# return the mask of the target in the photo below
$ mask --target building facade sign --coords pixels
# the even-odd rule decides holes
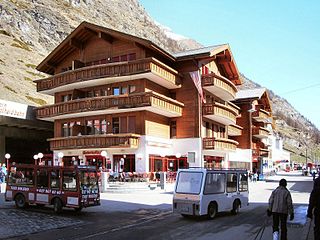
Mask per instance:
[[[27,113],[28,105],[9,101],[1,100],[0,101],[0,115],[5,116],[17,118],[24,119],[26,119]]]

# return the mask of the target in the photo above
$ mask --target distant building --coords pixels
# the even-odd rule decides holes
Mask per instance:
[[[41,151],[43,154],[50,153],[49,145],[47,139],[53,137],[53,124],[50,122],[41,121],[36,119],[35,114],[35,107],[29,106],[28,105],[10,101],[0,99],[0,162],[5,163],[5,154],[8,153],[11,155],[10,161],[23,162],[33,161],[33,156]]]
[[[237,119],[237,123],[242,129],[241,135],[230,137],[239,143],[235,154],[231,154],[231,158],[236,159],[241,159],[241,161],[245,161],[245,165],[249,169],[262,172],[266,167],[270,165],[270,155],[268,139],[271,133],[272,129],[271,103],[266,88],[258,88],[252,89],[241,90],[237,92],[234,102],[236,105],[240,107],[240,115]]]
[[[271,160],[273,163],[273,169],[284,170],[290,167],[291,165],[290,152],[284,149],[283,146],[283,140],[282,138],[278,136],[272,135],[270,138],[271,142],[270,149],[271,155],[270,153]]]

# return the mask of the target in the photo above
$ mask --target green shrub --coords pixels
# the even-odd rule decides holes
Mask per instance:
[[[11,46],[23,49],[27,51],[31,51],[31,50],[27,44],[22,41],[19,40],[15,38],[14,40],[13,38],[14,43],[11,44]]]
[[[35,98],[30,96],[26,96],[26,98],[35,103],[42,106],[47,104],[48,103],[44,100],[39,98]]]
[[[5,86],[5,88],[14,93],[17,93],[15,90],[8,86]]]
[[[2,29],[0,29],[0,34],[6,35],[7,36],[11,36],[6,30]]]

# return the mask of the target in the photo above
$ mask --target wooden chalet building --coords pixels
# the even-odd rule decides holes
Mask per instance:
[[[69,165],[74,159],[85,164],[95,164],[116,171],[136,172],[175,171],[179,168],[191,166],[228,167],[227,155],[231,151],[235,152],[238,142],[229,137],[229,126],[234,125],[230,130],[232,137],[241,134],[241,127],[236,126],[236,119],[240,108],[229,101],[236,99],[237,85],[241,84],[238,71],[228,44],[209,47],[172,54],[162,49],[150,41],[89,23],[83,22],[55,49],[38,65],[37,70],[52,75],[48,78],[36,80],[37,91],[54,96],[54,104],[37,108],[37,118],[54,122],[54,138],[48,139],[51,149],[54,153],[55,164],[62,161]],[[192,79],[190,72],[199,73],[199,91],[196,87],[197,73]],[[102,150],[108,152],[106,157],[101,155]],[[204,102],[198,92],[203,91]],[[63,153],[63,160],[58,158],[59,153]]]
[[[236,95],[235,104],[240,107],[240,115],[237,119],[237,125],[242,126],[242,135],[230,137],[239,143],[236,155],[242,159],[250,159],[251,159],[249,168],[247,163],[245,164],[246,168],[262,172],[262,164],[268,165],[270,158],[269,143],[268,139],[272,132],[272,112],[271,103],[266,88],[257,88],[253,89],[239,90]]]

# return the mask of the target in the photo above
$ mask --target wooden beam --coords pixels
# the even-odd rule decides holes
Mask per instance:
[[[232,60],[231,56],[225,56],[221,57],[218,57],[217,59],[218,63],[227,63],[232,62]]]
[[[97,32],[87,27],[85,27],[84,30],[91,35],[97,36],[99,34]]]
[[[83,49],[83,43],[80,41],[74,38],[71,38],[69,42],[69,45],[77,48],[81,50]]]
[[[115,40],[114,39],[111,35],[109,35],[103,32],[98,32],[98,37],[110,43],[111,43]]]

